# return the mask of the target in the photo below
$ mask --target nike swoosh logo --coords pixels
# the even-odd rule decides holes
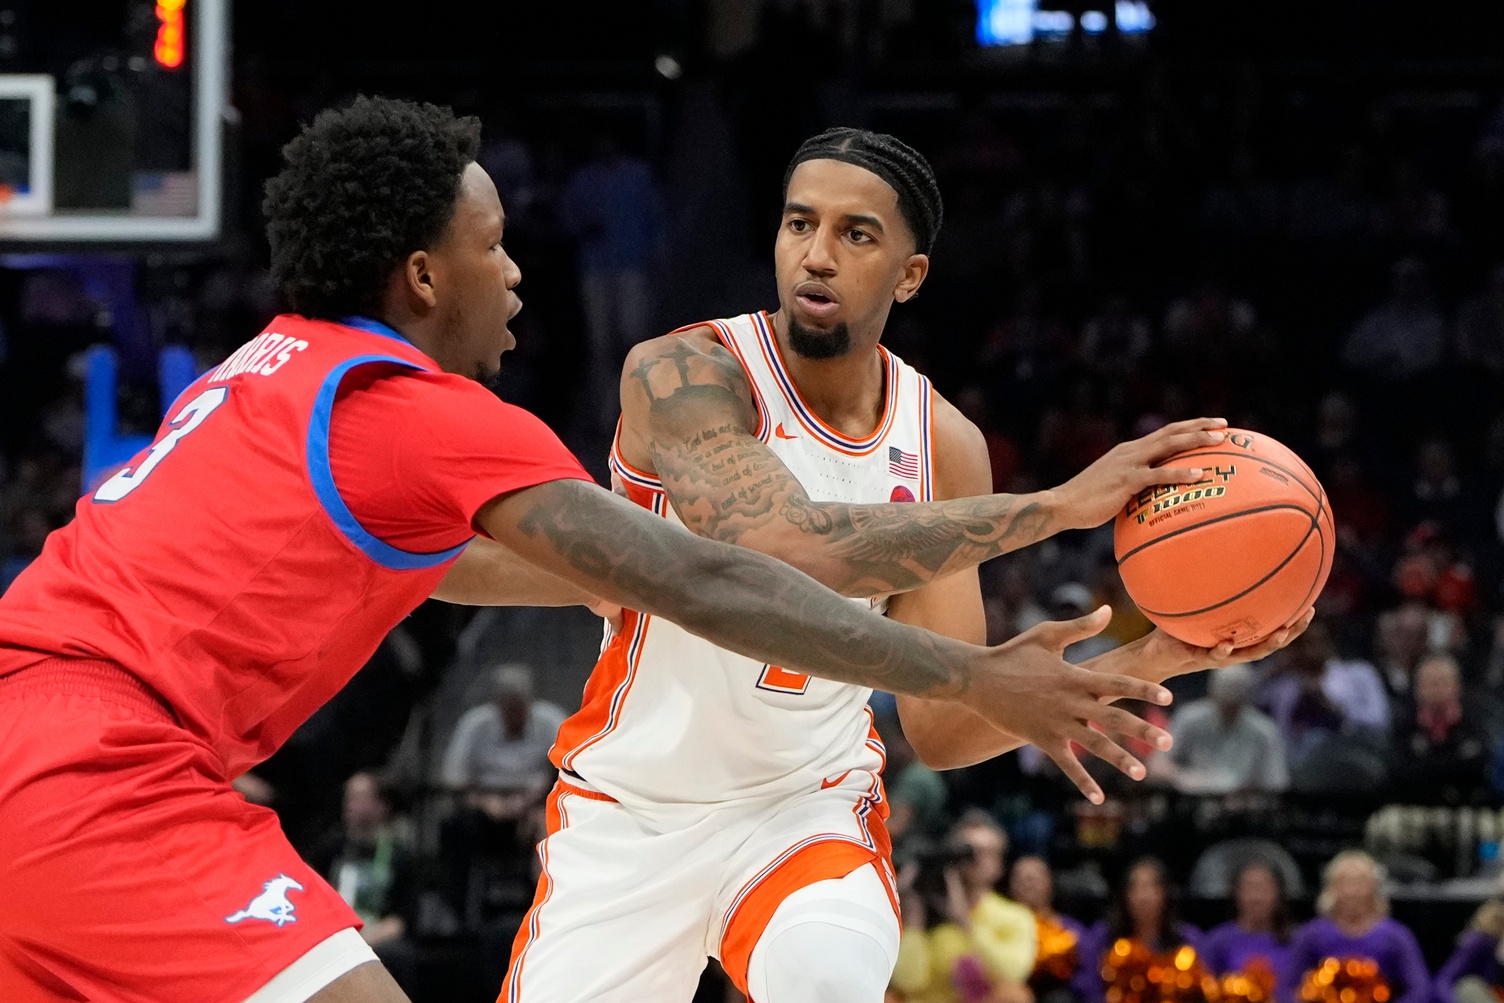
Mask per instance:
[[[784,440],[795,440],[800,437],[796,435],[790,435],[786,433],[782,421],[775,427],[775,437]]]
[[[834,778],[822,780],[821,785],[822,790],[831,788],[840,784],[852,771],[849,770]]]

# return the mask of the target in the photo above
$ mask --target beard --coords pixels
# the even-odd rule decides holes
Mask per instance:
[[[802,325],[797,319],[790,315],[788,324],[789,347],[801,357],[816,361],[827,360],[843,356],[851,350],[851,339],[848,325],[844,320],[828,331],[823,331]]]

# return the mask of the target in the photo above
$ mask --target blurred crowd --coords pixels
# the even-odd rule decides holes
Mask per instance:
[[[542,414],[599,469],[619,363],[633,342],[690,321],[770,306],[772,221],[784,159],[801,138],[836,118],[894,132],[932,157],[948,207],[923,296],[893,313],[886,340],[985,430],[997,490],[1024,491],[1061,482],[1119,441],[1176,419],[1211,413],[1280,438],[1308,460],[1328,490],[1339,531],[1336,563],[1311,630],[1268,662],[1175,681],[1174,752],[1153,755],[1145,784],[1107,777],[1108,803],[1086,806],[1030,751],[943,775],[916,761],[879,695],[906,931],[894,997],[915,1003],[1243,1001],[1293,1003],[1476,1003],[1501,982],[1495,953],[1504,907],[1483,909],[1439,983],[1432,980],[1464,922],[1455,911],[1413,936],[1389,917],[1386,887],[1492,886],[1504,816],[1504,262],[1504,107],[1497,92],[1455,95],[1359,84],[1293,85],[1243,66],[1188,81],[1151,66],[1106,99],[1065,89],[1031,95],[949,92],[922,107],[824,84],[797,108],[728,74],[649,97],[658,114],[564,115],[472,103],[488,124],[481,161],[499,185],[527,302],[499,393]],[[535,672],[583,674],[588,666],[489,667],[451,728],[417,727],[407,711],[436,701],[465,615],[423,610],[351,687],[241,789],[280,808],[292,837],[369,920],[365,933],[417,998],[462,998],[498,984],[512,932],[531,898],[550,740],[565,710],[534,697]],[[150,432],[160,415],[151,363],[154,345],[187,343],[207,368],[255,332],[278,308],[254,214],[256,187],[307,106],[251,69],[237,77],[244,169],[240,217],[217,254],[152,254],[135,265],[133,298],[106,297],[92,271],[70,259],[6,259],[0,271],[0,590],[33,559],[78,498],[84,433],[83,348],[106,341],[122,346],[121,431]],[[1111,625],[1067,654],[1084,659],[1149,630],[1116,576],[1109,531],[1070,533],[983,568],[991,641],[1110,602]],[[1177,887],[1206,929],[1223,919],[1207,903],[1231,902],[1236,916],[1207,934],[1177,920]],[[1052,887],[1075,912],[1055,912]]]

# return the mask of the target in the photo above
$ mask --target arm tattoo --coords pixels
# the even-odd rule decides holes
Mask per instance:
[[[838,681],[936,698],[958,698],[968,690],[971,649],[957,642],[895,623],[839,596],[785,564],[749,550],[698,538],[629,502],[585,482],[568,480],[546,483],[516,496],[527,508],[512,518],[526,556],[550,572],[574,581],[598,595],[641,611],[666,617],[715,644],[762,661]]]
[[[681,340],[644,361],[629,374],[647,393],[651,439],[649,448],[657,475],[685,524],[702,536],[756,548],[772,527],[795,531],[777,553],[844,595],[862,597],[914,589],[927,582],[1041,540],[1058,530],[1050,508],[1037,497],[996,495],[917,504],[845,504],[812,500],[770,448],[751,433],[756,411],[745,376],[736,360],[720,345],[708,350]]]

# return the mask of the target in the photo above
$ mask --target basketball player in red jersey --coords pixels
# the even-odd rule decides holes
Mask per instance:
[[[918,293],[941,216],[939,192],[925,159],[891,136],[840,128],[813,138],[798,151],[785,178],[784,211],[774,250],[780,309],[696,325],[635,347],[621,382],[623,416],[611,463],[626,496],[701,535],[775,555],[847,596],[886,604],[887,617],[977,644],[986,637],[976,564],[1064,530],[1099,526],[1149,483],[1181,483],[1194,471],[1154,465],[1183,450],[1222,440],[1224,421],[1182,421],[1114,449],[1065,485],[1029,496],[990,496],[990,466],[980,431],[879,343],[891,307]],[[722,651],[674,627],[635,618],[602,657],[579,713],[563,726],[554,753],[562,793],[542,853],[544,871],[536,904],[515,946],[503,1003],[687,999],[709,953],[756,1003],[881,1003],[899,941],[880,783],[882,757],[859,686],[828,684]],[[922,758],[939,768],[969,765],[1016,747],[1024,737],[993,720],[916,695],[901,694],[898,703],[904,731]],[[1157,681],[1232,660],[1232,648],[1194,649],[1159,632],[1095,659],[1097,667]],[[1095,634],[1108,622],[1105,607],[1071,625],[1045,624],[1036,632],[1072,638]],[[1238,653],[1239,660],[1265,656],[1305,629],[1308,611],[1262,646]],[[1097,792],[1078,761],[1055,757],[1084,791]]]
[[[295,308],[193,385],[172,406],[154,444],[90,494],[0,601],[0,993],[6,1003],[89,1000],[133,1003],[398,1003],[405,998],[357,936],[358,918],[289,847],[272,813],[246,804],[229,782],[268,755],[357,670],[392,626],[429,595],[457,602],[567,604],[598,598],[681,623],[719,645],[821,677],[963,703],[1063,758],[1074,740],[1127,769],[1139,766],[1088,724],[1155,742],[1168,736],[1102,701],[1123,697],[1168,701],[1160,686],[1063,664],[1055,637],[990,650],[941,638],[874,616],[771,558],[689,535],[594,485],[546,426],[481,387],[511,345],[520,273],[501,245],[504,216],[493,185],[475,162],[479,124],[430,106],[364,99],[319,117],[291,145],[266,197],[274,272]],[[968,524],[986,536],[992,524],[973,515]]]

